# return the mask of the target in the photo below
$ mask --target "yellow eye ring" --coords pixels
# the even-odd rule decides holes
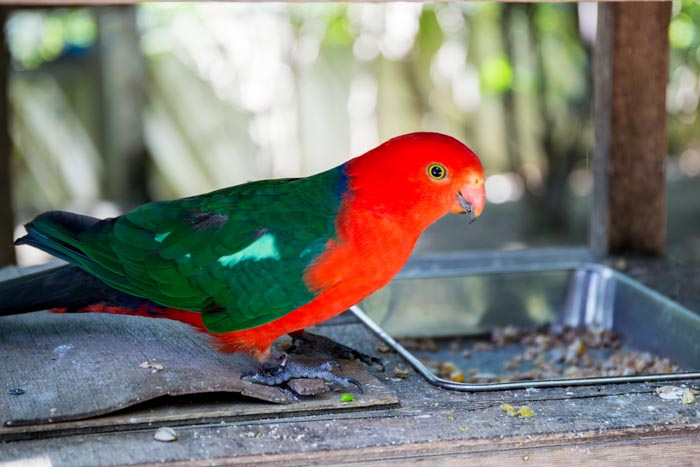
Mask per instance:
[[[447,175],[447,170],[442,164],[434,163],[427,166],[427,172],[430,178],[434,180],[440,180],[444,179]]]

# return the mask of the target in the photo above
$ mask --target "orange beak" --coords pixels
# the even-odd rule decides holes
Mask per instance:
[[[485,202],[485,188],[483,182],[477,186],[463,186],[459,191],[457,195],[457,202],[451,212],[460,213],[467,213],[470,217],[470,223],[480,216],[484,208]]]

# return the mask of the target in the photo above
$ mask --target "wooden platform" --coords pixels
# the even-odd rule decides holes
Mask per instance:
[[[328,401],[327,406],[314,401],[285,405],[258,401],[231,393],[215,392],[213,396],[168,396],[124,408],[119,412],[82,421],[45,423],[35,417],[23,426],[5,426],[0,447],[0,462],[13,461],[23,465],[151,465],[158,462],[173,465],[299,465],[303,464],[450,465],[691,465],[700,463],[700,405],[661,399],[656,393],[656,385],[645,384],[471,394],[446,391],[432,387],[415,373],[404,379],[391,378],[393,367],[404,364],[397,356],[385,355],[387,372],[356,367],[349,370],[376,380],[377,400],[385,401],[367,405],[361,396],[354,402]],[[633,190],[623,190],[625,184],[610,183],[608,160],[634,156],[630,163],[646,169],[634,178],[659,189],[650,191],[663,197],[663,177],[658,177],[654,163],[665,160],[665,150],[639,154],[624,144],[627,138],[637,138],[641,147],[658,148],[653,142],[665,142],[663,121],[650,126],[628,125],[628,121],[655,122],[662,113],[640,113],[634,104],[649,88],[623,82],[624,76],[612,75],[613,62],[633,76],[649,79],[633,64],[645,66],[651,54],[662,62],[669,55],[665,28],[652,28],[659,13],[668,14],[668,3],[601,5],[604,29],[609,35],[603,37],[596,80],[603,92],[596,113],[599,144],[594,163],[598,169],[592,240],[593,249],[604,257],[619,240],[610,232],[623,231],[625,245],[638,246],[648,237],[655,240],[648,250],[659,254],[663,248],[663,215],[648,216],[649,203],[639,202]],[[680,269],[664,264],[635,271],[648,283],[696,310],[700,309],[700,266]],[[378,340],[361,326],[348,322],[322,328],[323,332],[334,335],[366,352],[375,352]],[[163,425],[173,426],[179,439],[168,444],[154,440],[154,432]],[[535,414],[530,418],[511,417],[500,407],[504,404],[530,407]],[[28,332],[20,350],[29,357],[45,344]],[[122,373],[109,374],[119,355],[102,357],[108,376],[133,375],[139,368],[127,365]],[[653,87],[651,98],[665,95],[665,76],[657,76],[645,84]],[[203,352],[198,344],[182,355],[183,366],[169,361],[179,371]],[[90,387],[90,394],[72,393],[80,403],[97,400],[98,387]],[[648,220],[647,225],[627,233],[628,218]],[[153,323],[155,335],[176,331],[167,324]],[[140,341],[152,352],[161,352],[158,341]],[[80,383],[67,368],[61,378],[80,387]],[[0,143],[4,166],[9,164],[9,145]],[[638,43],[636,33],[646,35],[652,30],[655,40]],[[6,373],[1,376],[6,389],[18,383]],[[54,4],[46,1],[18,0],[13,4]],[[110,324],[98,320],[100,332],[109,334]],[[15,420],[7,408],[1,408],[3,420]],[[91,342],[91,330],[85,329],[83,342]],[[120,336],[128,336],[130,325],[124,324]],[[15,366],[3,355],[5,369]],[[126,402],[132,401],[132,393],[121,394]],[[688,381],[688,387],[700,387],[699,381]],[[635,164],[641,157],[651,163]],[[44,335],[52,336],[51,324]],[[652,99],[661,109],[663,101]],[[614,204],[609,198],[619,192]],[[631,208],[623,200],[632,198]],[[0,185],[7,192],[9,184]]]
[[[40,312],[0,318],[0,372],[3,376],[4,389],[0,397],[0,439],[14,439],[24,433],[38,433],[71,430],[83,424],[65,423],[91,418],[91,429],[117,428],[123,424],[141,424],[147,421],[174,421],[183,422],[212,417],[197,404],[190,402],[187,411],[152,416],[146,415],[112,416],[117,412],[158,398],[191,395],[218,395],[217,417],[232,415],[248,417],[271,415],[289,412],[329,410],[390,405],[397,403],[396,396],[353,361],[344,362],[342,373],[360,381],[366,389],[362,397],[350,406],[340,401],[337,394],[333,393],[299,399],[282,389],[255,384],[241,378],[242,372],[257,368],[253,361],[242,355],[223,355],[212,350],[203,336],[176,322],[134,317],[92,314],[65,315]],[[227,400],[242,400],[238,397],[284,405],[259,404],[256,408],[246,404],[226,404]],[[24,392],[19,395],[9,394],[16,388]]]
[[[397,355],[383,354],[388,370],[346,367],[355,374],[362,375],[367,393],[352,402],[339,403],[337,393],[283,406],[219,391],[209,395],[168,397],[129,407],[116,413],[79,422],[41,423],[1,428],[0,462],[48,458],[52,465],[133,465],[165,462],[175,465],[293,465],[306,464],[463,465],[467,462],[479,465],[615,465],[642,459],[651,465],[694,465],[700,452],[700,403],[685,405],[678,400],[664,400],[655,393],[659,384],[618,385],[469,394],[434,388],[413,372],[405,380],[391,377],[395,365],[406,366]],[[659,262],[631,268],[634,274],[648,282],[660,277],[661,291],[671,288],[688,292],[677,297],[692,309],[700,309],[697,284],[700,268],[671,266]],[[363,327],[348,319],[319,328],[322,332],[376,355],[378,341]],[[154,440],[154,432],[163,425],[175,428],[178,439],[168,444]],[[511,417],[501,408],[502,404],[531,408],[535,415],[529,418]],[[78,327],[98,353],[100,335],[110,323],[101,322],[92,341],[83,321]],[[185,368],[200,357],[200,349],[181,354],[181,364],[167,363]],[[154,327],[147,332],[171,332],[168,322],[149,320]],[[152,352],[163,353],[161,343],[153,339],[143,345]],[[110,328],[128,340],[126,324]],[[103,363],[106,368],[116,367],[121,358],[117,355]],[[28,341],[39,353],[45,343]],[[700,388],[700,381],[687,381],[688,388]],[[56,319],[87,318],[78,316],[52,316]],[[184,338],[186,346],[191,346],[191,338]],[[96,398],[96,394],[85,394],[86,398]]]

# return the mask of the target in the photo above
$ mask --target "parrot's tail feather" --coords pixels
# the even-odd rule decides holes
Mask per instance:
[[[75,265],[101,278],[103,282],[111,285],[123,283],[123,271],[115,258],[102,257],[97,250],[90,255],[84,252],[82,233],[89,229],[92,237],[100,233],[101,227],[110,228],[117,218],[97,219],[92,217],[61,211],[51,211],[40,215],[26,225],[27,235],[14,242],[18,245],[30,245]],[[99,256],[100,260],[96,261],[93,257]]]
[[[25,313],[59,307],[64,307],[68,310],[73,310],[98,300],[105,285],[98,280],[76,266],[70,265],[65,265],[54,268],[47,269],[0,282],[0,316]]]
[[[112,288],[76,265],[62,265],[23,275],[15,278],[0,282],[0,316],[12,315],[47,310],[58,313],[91,312],[170,319],[182,322],[202,331],[205,329],[199,313],[170,308],[159,305],[142,298],[129,295]]]
[[[104,221],[91,217],[62,211],[51,211],[38,216],[31,222],[26,225],[27,235],[18,239],[14,244],[19,245],[29,245],[35,247],[66,261],[80,264],[90,259],[79,249],[79,241],[76,237],[84,231],[100,222],[109,222],[111,218]]]
[[[50,311],[57,313],[73,312],[84,313],[101,313],[166,319],[178,321],[189,325],[201,331],[205,331],[200,313],[159,306],[142,298],[141,302],[132,306],[112,305],[102,302],[96,303],[73,310],[66,308],[55,308]]]

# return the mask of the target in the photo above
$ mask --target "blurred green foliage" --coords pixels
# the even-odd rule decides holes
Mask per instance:
[[[304,175],[341,162],[401,132],[425,130],[447,132],[467,142],[481,155],[489,174],[506,174],[493,189],[492,203],[522,202],[512,221],[528,224],[509,231],[516,235],[548,235],[543,242],[579,242],[585,235],[586,197],[590,190],[590,155],[593,147],[592,94],[593,4],[551,3],[537,4],[468,2],[427,4],[367,3],[235,4],[153,3],[136,7],[147,94],[143,117],[146,145],[150,154],[149,189],[152,199],[187,195],[257,178]],[[63,8],[50,10],[23,10],[12,14],[7,29],[14,66],[12,102],[15,109],[14,138],[17,144],[16,173],[17,209],[26,213],[66,206],[81,192],[85,203],[97,203],[102,196],[98,187],[77,190],[66,154],[76,154],[84,171],[95,170],[95,179],[107,176],[98,160],[104,153],[100,109],[91,102],[119,106],[119,97],[100,87],[100,46],[110,46],[101,29],[97,8]],[[671,58],[668,98],[670,154],[674,159],[689,148],[700,148],[697,113],[700,96],[700,2],[676,1],[669,30]],[[32,116],[50,100],[54,102],[56,117],[40,121]],[[56,178],[48,183],[42,171],[50,171]]]
[[[504,55],[490,57],[483,62],[479,69],[479,75],[481,88],[485,93],[498,95],[512,88],[513,80],[513,72],[510,60]]]
[[[21,11],[13,14],[8,24],[11,54],[21,68],[29,70],[35,69],[43,63],[55,60],[65,54],[88,48],[94,44],[97,35],[95,19],[87,9],[60,9],[47,12],[38,10]]]
[[[679,155],[688,147],[700,148],[700,132],[698,127],[700,123],[697,118],[700,95],[700,85],[698,75],[700,71],[700,3],[692,0],[685,0],[681,2],[674,2],[673,9],[673,15],[669,29],[669,39],[671,47],[670,60],[670,78],[667,96],[667,106],[669,113],[668,127],[669,147],[671,154]]]

